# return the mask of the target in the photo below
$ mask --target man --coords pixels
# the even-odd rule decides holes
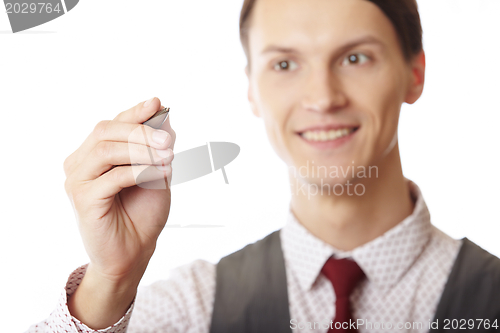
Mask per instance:
[[[243,5],[240,24],[241,39],[248,61],[245,71],[249,81],[248,98],[254,114],[263,119],[270,142],[277,153],[288,165],[292,195],[289,218],[285,227],[260,241],[224,258],[216,266],[201,260],[179,269],[171,279],[136,290],[169,214],[170,191],[148,190],[137,186],[130,165],[130,160],[149,162],[148,146],[156,149],[156,159],[166,164],[172,162],[175,134],[167,120],[160,132],[143,126],[148,140],[129,135],[161,107],[156,97],[120,114],[112,121],[99,123],[80,148],[65,160],[66,189],[77,213],[78,222],[90,263],[79,268],[71,275],[60,303],[48,319],[29,331],[74,332],[102,329],[106,332],[184,332],[277,332],[303,331],[326,332],[330,330],[369,332],[384,331],[440,331],[462,327],[476,332],[497,330],[500,323],[500,308],[494,297],[500,292],[500,260],[481,249],[467,239],[455,240],[434,227],[418,186],[403,176],[398,147],[397,130],[401,104],[413,104],[423,92],[425,63],[417,5],[413,0],[246,0]],[[159,166],[158,173],[148,175],[147,182],[170,177],[172,168]]]

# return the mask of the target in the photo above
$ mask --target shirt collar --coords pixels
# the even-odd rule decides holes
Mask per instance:
[[[324,242],[310,233],[296,218],[290,209],[288,212],[286,224],[281,231],[281,238],[285,260],[294,272],[303,290],[309,290],[313,285],[327,259],[333,255],[337,258],[351,257],[362,268],[370,283],[376,284],[383,292],[388,290],[395,285],[416,260],[429,240],[432,228],[429,211],[419,188],[415,183],[407,179],[407,183],[415,203],[413,212],[401,222],[377,238],[350,251],[342,251]]]

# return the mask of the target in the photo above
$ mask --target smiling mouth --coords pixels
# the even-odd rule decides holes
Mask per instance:
[[[321,142],[334,141],[341,138],[345,137],[358,130],[359,127],[350,128],[346,128],[327,130],[322,130],[306,131],[298,134],[308,141],[317,142]]]

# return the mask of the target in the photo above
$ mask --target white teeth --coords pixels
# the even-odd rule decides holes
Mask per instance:
[[[343,129],[324,131],[308,131],[304,132],[301,134],[306,140],[313,141],[326,141],[335,140],[348,135],[355,130],[353,129],[355,128],[343,128]]]

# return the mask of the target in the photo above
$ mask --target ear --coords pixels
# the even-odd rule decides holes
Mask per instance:
[[[258,109],[254,100],[253,94],[253,90],[251,82],[249,70],[248,65],[246,65],[245,68],[245,73],[247,77],[248,81],[248,101],[249,101],[252,112],[256,117],[260,117],[260,113],[259,113]]]
[[[425,77],[425,54],[423,50],[419,54],[414,57],[411,64],[411,76],[407,93],[405,100],[406,103],[411,104],[415,103],[419,99],[422,94],[424,85]]]

